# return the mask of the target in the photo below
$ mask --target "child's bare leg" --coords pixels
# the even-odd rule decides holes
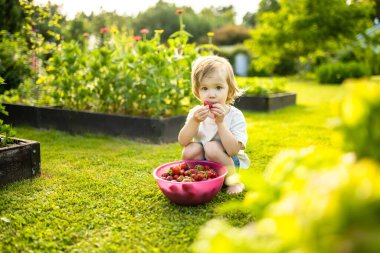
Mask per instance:
[[[182,155],[182,159],[185,160],[202,160],[203,158],[203,148],[202,144],[194,142],[192,142],[183,149]]]
[[[209,160],[217,162],[225,165],[228,169],[228,173],[226,177],[226,184],[228,185],[227,192],[227,193],[231,194],[238,193],[242,192],[244,189],[244,184],[241,183],[237,174],[236,171],[234,163],[231,157],[228,156],[224,151],[223,147],[221,143],[217,141],[211,141],[205,145],[205,155],[207,160]]]

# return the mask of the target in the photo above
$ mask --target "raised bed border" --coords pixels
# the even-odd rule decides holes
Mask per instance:
[[[12,126],[29,125],[36,128],[49,129],[53,129],[66,132],[73,134],[82,134],[86,133],[103,134],[107,134],[113,136],[121,136],[144,142],[161,143],[176,142],[180,130],[183,126],[187,116],[178,116],[161,119],[124,115],[69,110],[60,108],[40,106],[33,106],[17,104],[11,104],[3,103],[10,116],[5,116],[4,123],[14,125]]]
[[[15,144],[11,144],[8,146],[0,148],[0,187],[13,182],[25,179],[31,179],[40,176],[41,172],[41,164],[40,147],[40,143],[36,141],[15,138],[11,138],[14,140]]]
[[[261,111],[265,111],[267,112],[277,110],[283,108],[287,106],[294,105],[296,104],[296,93],[288,92],[290,93],[283,93],[271,94],[267,96],[260,96],[244,95],[235,101],[235,106],[240,109],[244,110]]]

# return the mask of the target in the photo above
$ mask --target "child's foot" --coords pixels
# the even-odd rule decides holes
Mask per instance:
[[[245,187],[244,184],[240,183],[232,185],[230,185],[228,186],[227,190],[227,194],[237,194],[243,191]]]

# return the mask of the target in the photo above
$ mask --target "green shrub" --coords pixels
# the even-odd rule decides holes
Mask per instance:
[[[343,133],[345,148],[348,151],[353,151],[360,158],[368,158],[376,159],[380,164],[380,81],[362,81],[352,82],[347,83],[347,93],[342,102],[341,111],[342,119],[340,128]]]
[[[239,26],[235,25],[229,24],[215,30],[215,34],[214,43],[218,45],[234,45],[239,43],[243,43],[243,41],[250,38],[249,30],[241,26]]]
[[[356,62],[350,62],[346,63],[340,62],[330,63],[319,66],[316,71],[318,79],[320,83],[333,83],[338,84],[342,83],[345,79],[352,78],[359,78],[365,76],[370,76],[370,71],[369,67],[362,63]]]
[[[0,93],[2,93],[6,90],[13,88],[17,88],[20,83],[32,74],[31,65],[31,59],[26,39],[22,37],[19,33],[12,35],[5,31],[0,31],[0,74],[4,79],[6,84],[0,88]]]
[[[260,96],[264,96],[277,93],[281,93],[285,92],[285,88],[286,80],[285,78],[261,78],[253,77],[251,78],[236,78],[239,87],[245,90],[245,94],[249,95]]]

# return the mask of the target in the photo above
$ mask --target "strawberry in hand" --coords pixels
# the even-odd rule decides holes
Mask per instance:
[[[215,105],[215,102],[207,101],[205,101],[204,104],[204,106],[208,106],[210,110],[211,108],[212,110],[214,103]]]
[[[215,118],[213,113],[211,113],[211,110],[216,107],[213,105],[217,103],[216,102],[206,101],[204,103],[204,106],[207,106],[209,108],[209,112],[208,116],[213,119]]]

